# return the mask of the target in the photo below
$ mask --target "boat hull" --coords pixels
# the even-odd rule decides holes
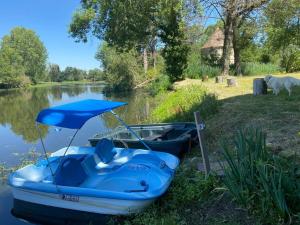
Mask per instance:
[[[197,133],[196,128],[194,123],[163,123],[161,124],[135,125],[130,125],[131,129],[138,133],[146,144],[153,150],[168,153],[180,158],[188,151],[189,151],[191,147],[195,145],[197,141]],[[119,127],[110,133],[103,135],[97,135],[89,139],[91,146],[95,146],[101,138],[112,138],[115,146],[122,148],[126,144],[128,148],[139,149],[147,149],[142,143],[133,136],[129,137],[124,137],[127,135],[122,135],[123,131]],[[150,141],[151,137],[143,137],[143,133],[155,133],[155,130],[163,135],[154,135],[154,139]],[[166,130],[166,133],[163,131]]]
[[[108,215],[126,215],[139,212],[152,203],[156,199],[138,200],[128,200],[116,199],[102,198],[82,196],[67,195],[63,195],[55,193],[48,193],[25,189],[13,187],[12,188],[14,199],[21,200],[21,201],[59,208],[69,209],[84,212]]]
[[[92,213],[86,212],[55,207],[49,206],[28,202],[22,201],[23,200],[13,199],[13,207],[11,211],[12,215],[19,219],[24,220],[30,223],[36,224],[51,225],[63,225],[70,224],[75,225],[98,224],[108,224],[112,217],[113,216]]]

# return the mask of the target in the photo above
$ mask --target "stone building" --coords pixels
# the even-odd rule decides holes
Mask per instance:
[[[216,28],[216,29],[206,42],[201,49],[201,53],[205,56],[211,58],[211,59],[216,58],[217,60],[221,59],[223,51],[224,38],[224,34],[222,30],[220,28]],[[233,64],[234,62],[234,54],[233,49],[231,46],[230,63]]]

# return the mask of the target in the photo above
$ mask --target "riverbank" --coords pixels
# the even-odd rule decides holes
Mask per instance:
[[[292,96],[288,97],[288,93],[284,90],[276,97],[269,91],[267,95],[257,96],[252,96],[252,85],[253,79],[261,76],[253,76],[249,77],[237,77],[238,87],[229,87],[224,83],[218,84],[212,79],[206,82],[188,79],[174,84],[174,91],[162,93],[157,96],[159,104],[152,112],[150,117],[154,122],[177,121],[193,121],[193,111],[200,110],[206,122],[205,141],[211,156],[220,153],[221,141],[227,141],[231,146],[237,130],[249,127],[259,127],[267,136],[267,142],[268,150],[273,154],[286,158],[300,156],[300,137],[299,133],[300,113],[300,87],[294,87]],[[276,213],[272,219],[265,218],[260,206],[254,207],[255,203],[250,203],[243,207],[235,202],[233,197],[228,193],[226,185],[218,177],[213,175],[207,179],[198,171],[197,164],[201,162],[199,149],[195,148],[184,159],[167,194],[160,200],[143,213],[128,220],[126,224],[209,224],[232,224],[236,225],[263,224],[267,221],[277,224],[283,224],[282,217],[276,211],[275,206],[271,206],[271,210]],[[204,103],[207,96],[213,96],[208,108]],[[300,79],[300,73],[295,73],[289,75]],[[267,199],[266,192],[260,199]],[[264,190],[260,185],[257,190]],[[283,194],[288,190],[282,190]]]
[[[29,85],[28,87],[20,88],[8,88],[10,89],[3,88],[1,89],[0,87],[0,91],[14,90],[23,89],[33,88],[46,87],[57,86],[66,85],[83,84],[105,84],[105,81],[95,81],[85,80],[81,80],[79,81],[71,81],[53,82],[40,82],[36,84]]]
[[[35,85],[34,85],[29,86],[34,88],[37,87],[43,87],[56,86],[60,85],[77,84],[105,84],[105,81],[94,81],[86,80],[83,80],[79,81],[70,81],[54,82],[41,82]]]

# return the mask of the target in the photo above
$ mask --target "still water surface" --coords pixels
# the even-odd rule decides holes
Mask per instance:
[[[44,108],[89,98],[111,100],[128,102],[128,105],[116,111],[128,124],[139,123],[148,117],[150,109],[153,107],[153,100],[145,92],[136,92],[126,96],[105,96],[103,93],[103,85],[99,84],[75,84],[67,85],[46,87],[34,88],[26,90],[22,90],[0,91],[0,163],[5,163],[8,167],[17,166],[24,158],[28,156],[28,152],[33,151],[41,154],[42,150],[35,124],[35,118],[39,111]],[[88,145],[88,138],[101,131],[107,131],[119,125],[117,121],[109,114],[89,120],[79,132],[74,140],[72,145]],[[52,152],[66,146],[74,133],[74,130],[68,129],[58,129],[54,127],[41,126],[41,131],[46,147],[47,151]],[[11,225],[28,224],[13,217],[10,212],[12,205],[12,198],[9,186],[0,184],[0,225]]]

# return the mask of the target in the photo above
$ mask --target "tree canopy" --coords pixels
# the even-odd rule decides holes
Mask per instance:
[[[43,44],[39,38],[34,31],[21,27],[17,27],[11,30],[10,34],[3,36],[0,47],[0,82],[5,85],[10,86],[20,86],[22,82],[26,81],[26,77],[29,77],[31,81],[35,83],[45,77],[47,55],[47,51]]]
[[[186,60],[188,49],[186,45],[186,38],[184,32],[184,25],[191,21],[183,19],[193,15],[192,11],[199,12],[190,5],[194,5],[195,1],[165,0],[146,0],[144,1],[134,0],[114,1],[106,0],[98,0],[94,1],[81,1],[81,8],[75,12],[73,18],[69,31],[76,41],[82,41],[86,42],[89,34],[91,34],[106,41],[109,46],[114,46],[119,51],[130,51],[132,48],[140,52],[144,51],[144,67],[147,66],[147,52],[144,50],[151,49],[152,53],[159,43],[163,49],[163,55],[167,63],[166,71],[173,80],[181,79],[183,71],[186,66]],[[148,70],[145,67],[145,72]]]

